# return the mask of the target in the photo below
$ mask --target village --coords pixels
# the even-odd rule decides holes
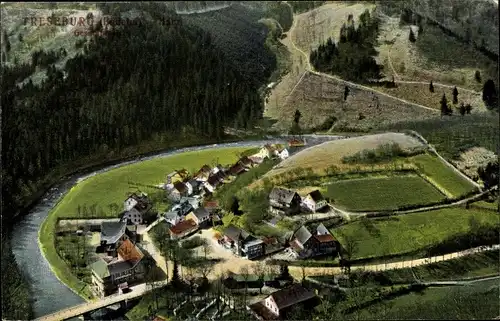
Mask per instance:
[[[253,155],[240,157],[237,162],[229,166],[217,165],[213,167],[205,165],[192,175],[185,169],[180,169],[167,174],[165,182],[157,187],[164,190],[171,205],[166,211],[152,213],[153,203],[146,192],[137,191],[132,193],[123,201],[123,209],[116,219],[79,221],[80,226],[86,225],[93,232],[94,262],[90,264],[92,292],[98,297],[103,298],[110,295],[126,293],[146,282],[146,272],[150,266],[156,264],[151,256],[143,239],[143,235],[158,225],[164,225],[168,230],[170,240],[180,242],[198,234],[208,240],[216,249],[236,258],[246,260],[256,260],[264,258],[277,258],[290,260],[307,259],[318,256],[338,256],[340,245],[322,223],[313,229],[308,229],[304,224],[294,231],[290,231],[282,237],[255,235],[233,224],[222,226],[222,218],[228,213],[219,206],[219,202],[213,198],[214,193],[223,185],[230,184],[242,174],[260,165],[265,161],[273,159],[279,161],[288,158],[290,151],[281,144],[265,144]],[[267,274],[265,280],[255,280],[230,271],[224,283],[228,289],[236,290],[244,288],[267,288],[286,292],[273,294],[277,305],[270,307],[271,301],[263,301],[248,308],[258,317],[270,311],[276,313],[280,306],[278,296],[288,297],[293,292],[298,304],[302,296],[306,301],[315,296],[299,285],[293,285],[292,280],[279,280],[277,275]],[[268,212],[274,217],[266,224],[273,225],[280,219],[302,213],[314,213],[325,210],[329,205],[318,190],[313,191],[302,197],[295,191],[274,185],[268,196]],[[294,138],[288,141],[288,148],[307,146],[305,139]],[[78,230],[76,234],[82,234],[83,230]]]

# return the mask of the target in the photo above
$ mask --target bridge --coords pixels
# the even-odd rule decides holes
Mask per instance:
[[[146,284],[141,284],[134,287],[131,287],[132,291],[127,293],[111,295],[103,298],[67,308],[35,319],[37,321],[60,321],[83,315],[102,308],[125,301],[137,298],[152,290],[151,287],[147,287]],[[168,281],[162,281],[154,283],[154,287],[160,287],[166,285]]]

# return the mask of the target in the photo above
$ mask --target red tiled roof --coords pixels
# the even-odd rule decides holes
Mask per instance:
[[[328,234],[324,235],[315,235],[315,238],[321,243],[335,241],[334,237],[332,235]]]
[[[219,206],[218,202],[216,201],[206,201],[204,205],[205,208],[210,209],[218,208]]]
[[[126,239],[120,246],[117,251],[120,256],[121,256],[123,260],[131,262],[133,264],[135,264],[141,260],[144,256],[143,254],[130,240]]]
[[[192,219],[188,219],[183,221],[182,221],[177,224],[173,226],[169,229],[172,234],[177,234],[175,235],[181,234],[187,231],[196,227],[197,225]]]

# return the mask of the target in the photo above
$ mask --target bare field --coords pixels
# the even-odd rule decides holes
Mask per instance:
[[[443,93],[447,97],[449,106],[458,108],[461,103],[467,104],[469,103],[473,106],[472,113],[481,112],[487,110],[480,93],[475,93],[458,89],[458,104],[452,104],[452,94],[453,88],[451,88],[434,84],[434,93],[429,92],[429,84],[409,83],[398,83],[396,88],[388,88],[381,86],[373,88],[395,97],[401,98],[401,99],[435,109],[440,110],[440,103]],[[458,113],[458,110],[454,110],[455,113]]]
[[[338,120],[334,125],[332,129],[337,131],[368,130],[405,120],[420,120],[434,117],[438,114],[426,109],[406,104],[388,97],[370,91],[351,88],[346,101],[343,100],[345,85],[336,80],[326,77],[308,73],[304,77],[291,96],[287,103],[281,106],[280,112],[276,114],[278,121],[277,126],[283,128],[289,128],[291,124],[295,110],[299,110],[302,114],[300,124],[302,128],[309,128],[321,125],[331,116],[335,116]],[[379,107],[375,107],[377,98]]]
[[[379,38],[379,44],[376,49],[379,53],[378,62],[384,65],[384,71],[387,77],[391,78],[393,76],[398,80],[430,82],[430,81],[459,86],[478,91],[482,89],[482,83],[477,82],[474,77],[475,71],[480,70],[483,80],[491,77],[496,78],[496,63],[490,60],[479,52],[459,42],[436,27],[424,24],[424,31],[420,34],[417,26],[404,25],[400,26],[398,17],[382,16],[382,21]],[[414,44],[409,41],[410,26],[418,39]]]
[[[283,76],[281,79],[272,90],[266,102],[264,113],[264,117],[269,117],[275,119],[279,119],[280,115],[280,111],[279,107],[287,102],[287,98],[299,81],[302,76],[303,76],[306,69],[306,61],[304,56],[290,44],[290,32],[288,32],[287,37],[280,41],[287,47],[287,48],[290,53],[291,67],[290,72]]]
[[[294,17],[297,21],[297,27],[294,33],[294,40],[297,46],[305,52],[308,53],[317,48],[321,43],[326,41],[330,37],[334,38],[337,42],[339,35],[340,29],[343,23],[347,21],[348,15],[352,14],[356,25],[357,24],[359,15],[363,13],[367,9],[372,10],[376,5],[367,2],[357,3],[340,1],[326,4],[308,12],[303,13]]]
[[[367,149],[373,149],[382,144],[389,143],[397,143],[402,149],[409,149],[422,146],[424,145],[414,138],[401,133],[384,133],[381,134],[362,136],[328,142],[306,149],[296,154],[281,162],[279,166],[268,173],[271,176],[298,168],[309,167],[314,166],[316,170],[324,169],[332,165],[341,165],[343,156],[348,156]]]

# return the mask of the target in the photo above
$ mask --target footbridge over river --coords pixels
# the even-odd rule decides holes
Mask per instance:
[[[145,284],[141,284],[131,288],[133,290],[127,293],[111,295],[97,300],[88,302],[75,306],[70,307],[35,319],[37,321],[60,321],[69,319],[95,311],[115,304],[125,302],[139,297],[150,291],[152,287]],[[165,281],[153,283],[155,288],[163,286],[168,283]]]

